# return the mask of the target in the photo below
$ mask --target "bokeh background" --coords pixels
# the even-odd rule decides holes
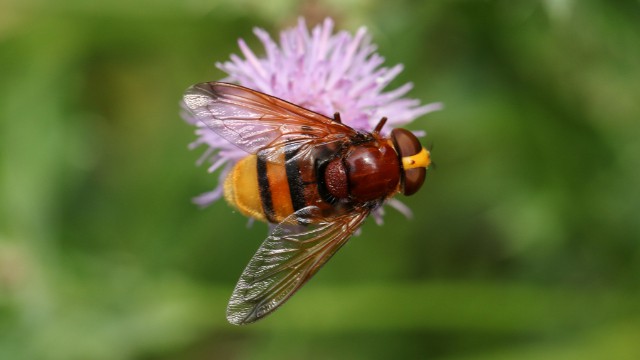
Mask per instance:
[[[640,359],[640,1],[525,0],[521,1],[291,1],[139,0],[87,1],[3,0],[0,4],[0,359],[166,359]],[[393,86],[411,81],[416,85],[410,95],[426,102],[443,101],[447,109],[418,119],[411,128],[427,130],[437,166],[418,195],[404,200],[416,213],[412,221],[390,209],[381,228],[372,221],[303,289],[274,315],[249,327],[230,326],[224,318],[226,303],[238,276],[266,234],[266,225],[246,226],[246,220],[221,201],[206,209],[197,208],[190,199],[214,187],[217,176],[194,164],[204,149],[188,151],[194,130],[178,117],[181,93],[191,84],[223,77],[213,64],[239,52],[236,41],[242,36],[258,54],[262,50],[251,29],[256,25],[274,33],[295,23],[300,14],[312,25],[331,15],[342,30],[367,26],[388,65],[403,63],[406,67]]]

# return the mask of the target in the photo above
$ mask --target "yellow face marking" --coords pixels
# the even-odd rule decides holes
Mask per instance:
[[[404,170],[421,167],[427,168],[430,164],[430,153],[423,147],[421,151],[414,155],[410,156],[402,157],[402,161]]]

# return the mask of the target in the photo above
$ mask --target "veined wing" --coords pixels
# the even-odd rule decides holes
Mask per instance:
[[[312,277],[347,241],[367,217],[371,210],[364,208],[330,219],[323,219],[318,208],[311,206],[302,209],[291,215],[276,227],[260,247],[243,272],[235,288],[227,308],[227,318],[230,323],[238,325],[251,323],[260,319],[278,308]],[[296,222],[309,224],[307,226],[291,225]]]
[[[272,96],[237,85],[219,82],[208,82],[194,85],[187,90],[184,96],[184,106],[197,119],[201,121],[219,135],[245,151],[254,154],[262,150],[269,161],[276,161],[285,143],[289,149],[296,146],[300,155],[304,154],[303,148],[336,141],[345,141],[358,132],[353,129],[322,115]]]

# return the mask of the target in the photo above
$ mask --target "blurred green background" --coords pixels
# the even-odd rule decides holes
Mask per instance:
[[[87,1],[3,0],[0,4],[0,359],[377,359],[396,358],[451,359],[640,359],[640,1],[391,1],[351,0],[289,1],[141,0]],[[213,65],[238,52],[236,40],[242,36],[257,53],[262,48],[250,31],[257,25],[273,34],[294,23],[300,14],[313,24],[330,14],[341,29],[354,30],[366,24],[388,65],[404,63],[405,69],[393,86],[412,80],[416,86],[410,95],[426,102],[444,101],[446,110],[418,119],[411,127],[427,129],[437,165],[419,195],[403,199],[416,213],[412,221],[389,209],[382,228],[368,220],[361,236],[354,238],[303,290],[273,316],[249,327],[233,327],[224,318],[226,303],[238,276],[267,233],[263,223],[246,228],[246,220],[221,201],[201,211],[190,199],[213,187],[217,177],[194,165],[203,150],[187,151],[194,130],[180,119],[178,102],[187,85],[224,77]]]

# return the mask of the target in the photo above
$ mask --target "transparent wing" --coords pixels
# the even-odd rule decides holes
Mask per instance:
[[[217,82],[195,84],[187,90],[184,96],[184,106],[194,117],[202,122],[222,137],[249,153],[255,154],[259,151],[268,150],[272,153],[262,151],[269,161],[276,161],[285,144],[291,149],[295,147],[301,150],[306,147],[338,141],[343,141],[358,133],[353,129],[327,117],[272,96],[237,85]]]
[[[260,319],[278,308],[312,277],[351,236],[368,216],[370,210],[365,208],[331,219],[323,219],[318,208],[313,206],[304,208],[291,215],[275,228],[260,247],[243,272],[235,288],[227,308],[227,318],[230,323],[238,325],[251,323]],[[296,222],[309,224],[307,226],[291,225]]]

